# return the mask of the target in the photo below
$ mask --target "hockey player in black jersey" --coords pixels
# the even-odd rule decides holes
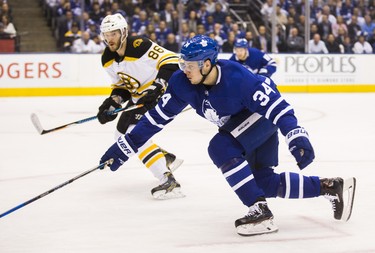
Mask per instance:
[[[102,55],[102,63],[103,67],[109,75],[112,81],[112,91],[109,97],[104,101],[100,107],[97,115],[100,123],[104,124],[115,119],[117,114],[110,115],[109,112],[121,107],[122,104],[127,103],[125,107],[129,107],[135,104],[143,104],[143,107],[122,113],[118,121],[116,137],[129,132],[137,123],[146,111],[154,107],[166,88],[170,77],[178,68],[178,58],[176,54],[167,50],[146,38],[138,36],[128,36],[128,26],[124,17],[121,14],[107,15],[103,20],[100,27],[101,35],[107,46]],[[147,141],[138,151],[138,157],[160,182],[160,185],[152,189],[151,194],[158,199],[165,199],[184,196],[180,191],[180,185],[175,179],[172,172],[183,163],[181,159],[177,159],[175,155],[169,153],[150,141]]]
[[[335,219],[347,221],[350,217],[352,209],[356,182],[354,177],[344,180],[340,178],[321,178],[317,176],[305,176],[301,174],[288,172],[277,173],[273,170],[278,164],[278,147],[279,141],[278,130],[284,135],[290,151],[296,160],[298,167],[303,169],[313,162],[315,155],[306,130],[299,124],[292,107],[282,96],[274,83],[270,78],[252,73],[235,62],[227,60],[218,60],[218,48],[215,41],[206,36],[198,35],[186,41],[182,48],[179,63],[181,71],[175,72],[170,79],[168,88],[155,108],[147,112],[134,129],[129,133],[120,137],[102,156],[101,162],[114,158],[111,169],[115,170],[132,155],[150,138],[176,117],[188,104],[202,117],[217,125],[218,133],[211,139],[208,149],[209,156],[222,173],[228,183],[244,205],[249,207],[248,214],[234,222],[238,234],[246,236],[274,232],[278,230],[266,199],[274,197],[301,199],[324,196],[331,201]]]

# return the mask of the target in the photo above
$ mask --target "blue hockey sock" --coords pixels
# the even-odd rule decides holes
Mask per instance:
[[[264,192],[258,187],[255,181],[252,173],[247,161],[241,158],[235,158],[220,167],[220,168],[225,178],[229,184],[243,203],[243,205],[250,206],[255,203],[256,199],[264,196]]]
[[[295,198],[309,198],[316,197],[320,195],[320,184],[319,177],[311,176],[304,176],[300,174],[294,173],[287,172],[283,173],[280,173],[280,185],[278,193],[279,197],[292,199]]]

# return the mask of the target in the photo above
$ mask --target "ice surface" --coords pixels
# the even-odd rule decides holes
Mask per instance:
[[[330,204],[325,198],[297,200],[270,199],[269,204],[279,228],[279,233],[250,237],[242,237],[236,234],[233,222],[244,215],[247,211],[227,184],[221,174],[210,161],[206,150],[210,139],[216,131],[215,126],[196,116],[192,110],[183,113],[153,139],[156,143],[184,159],[184,164],[175,173],[187,198],[162,201],[153,200],[149,191],[158,183],[135,157],[115,173],[108,170],[94,172],[0,219],[0,252],[148,252],[213,252],[217,253],[254,252],[281,253],[308,252],[331,253],[364,253],[375,252],[374,228],[375,188],[374,178],[375,172],[375,93],[363,94],[284,94],[285,98],[293,105],[302,125],[308,130],[316,153],[316,162],[301,172],[306,175],[357,177],[357,189],[352,218],[346,223],[334,220]],[[89,97],[56,97],[0,98],[0,214],[60,184],[97,165],[101,156],[114,141],[113,137],[115,122],[101,126],[96,120],[42,136],[37,133],[30,120],[30,113],[37,113],[45,130],[94,115],[104,96]],[[276,171],[299,171],[281,136],[280,147],[280,164]]]

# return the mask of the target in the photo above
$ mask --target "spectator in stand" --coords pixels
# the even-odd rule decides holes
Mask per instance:
[[[339,45],[343,45],[344,44],[344,40],[347,35],[347,32],[341,27],[339,27],[338,30],[338,34],[335,38],[335,40]]]
[[[352,0],[345,0],[345,3],[344,1],[343,5],[341,1],[337,1],[338,6],[339,10],[340,16],[342,16],[346,22],[350,20],[351,16],[352,16],[354,7],[353,2]]]
[[[328,20],[328,16],[324,14],[322,14],[321,17],[321,21],[322,22],[318,23],[318,29],[320,36],[323,39],[321,40],[326,40],[327,36],[332,33],[332,23]]]
[[[106,47],[105,43],[102,41],[101,37],[97,34],[98,35],[94,35],[91,37],[93,41],[94,41],[97,46],[96,49],[97,51],[93,53],[103,53]]]
[[[309,47],[309,53],[314,53],[319,54],[323,53],[327,54],[329,53],[327,48],[325,44],[321,39],[320,35],[317,32],[315,35],[314,33],[313,39],[310,40],[308,45]]]
[[[139,35],[144,34],[147,27],[149,23],[149,22],[146,11],[143,10],[139,12],[139,17],[133,19],[132,27],[132,31],[136,32]]]
[[[370,15],[365,15],[365,22],[361,27],[361,31],[368,34],[366,39],[368,39],[372,38],[373,32],[373,31],[375,28],[375,23],[372,19]]]
[[[117,13],[121,14],[125,19],[127,15],[124,10],[120,9],[119,3],[115,1],[113,3],[112,1],[111,9],[111,13],[113,14],[117,14]]]
[[[253,35],[251,31],[247,31],[245,34],[245,38],[248,42],[248,47],[253,47]]]
[[[273,8],[273,0],[267,0],[263,3],[262,7],[260,11],[263,16],[263,19],[267,21],[270,21],[270,17],[272,16]]]
[[[258,49],[265,53],[273,51],[272,50],[272,42],[271,38],[267,35],[266,28],[264,25],[260,25],[258,29],[258,32],[259,34],[254,40],[253,46]]]
[[[184,21],[181,25],[181,38],[179,38],[179,42],[183,44],[184,42],[188,40],[189,36],[189,28],[187,23],[185,22]]]
[[[234,23],[232,17],[229,15],[228,14],[225,18],[225,22],[223,23],[222,28],[223,32],[227,34],[232,30],[232,27]]]
[[[187,21],[188,26],[190,31],[194,31],[195,32],[197,31],[198,19],[196,11],[192,10],[193,11],[190,11],[188,20]]]
[[[283,25],[286,25],[288,22],[287,16],[282,10],[280,4],[277,4],[276,9],[276,18],[277,22]]]
[[[207,22],[205,24],[205,28],[207,32],[213,32],[214,30],[214,24],[215,26],[214,20],[212,16],[213,15],[209,15],[208,17],[207,15]]]
[[[168,29],[165,21],[160,21],[159,23],[159,27],[155,29],[156,37],[157,35],[157,40],[158,44],[163,45],[165,44],[167,40],[167,35],[172,32]]]
[[[297,20],[293,19],[295,18],[290,16],[287,18],[288,22],[285,27],[285,32],[287,36],[290,35],[290,32],[292,28],[298,28],[296,21]]]
[[[348,36],[350,37],[351,41],[356,41],[357,35],[361,30],[361,28],[358,24],[358,17],[356,15],[352,15],[351,18],[350,22],[347,26],[348,30]]]
[[[361,31],[358,37],[358,41],[354,43],[353,50],[354,53],[357,54],[369,54],[373,53],[373,49],[369,42],[366,41],[367,34]]]
[[[172,33],[177,34],[179,33],[179,14],[177,10],[174,10],[172,13],[172,21],[170,29],[171,29]]]
[[[189,1],[186,7],[186,13],[190,13],[192,11],[198,12],[201,6],[201,0],[192,0],[190,1]]]
[[[223,26],[219,23],[215,23],[214,28],[213,34],[214,32],[214,38],[217,42],[220,48],[221,48],[224,42],[227,38],[227,35],[223,32],[222,27]]]
[[[215,1],[213,0],[207,0],[205,4],[206,6],[207,11],[211,14],[215,11]]]
[[[235,40],[236,39],[235,35],[233,31],[230,31],[228,34],[228,39],[223,43],[222,50],[223,53],[233,53]]]
[[[215,5],[215,10],[212,14],[215,23],[224,24],[225,20],[225,19],[227,15],[223,10],[223,8],[222,4],[217,2]]]
[[[363,17],[363,13],[361,11],[358,7],[355,7],[353,10],[353,16],[357,16],[357,22],[360,27],[365,24],[365,18]]]
[[[368,41],[372,47],[373,49],[374,54],[375,52],[375,28],[372,33],[372,36]]]
[[[305,39],[305,15],[300,15],[297,22],[296,23],[296,27],[298,30],[298,35],[304,39]]]
[[[204,25],[203,24],[199,24],[197,27],[197,34],[202,35],[206,35],[206,31]]]
[[[75,40],[81,38],[82,34],[79,28],[79,26],[77,22],[74,22],[71,27],[71,29],[64,34],[64,39],[63,48],[64,52],[71,52],[71,48]]]
[[[207,23],[207,18],[211,13],[210,14],[207,10],[207,6],[206,4],[202,2],[199,10],[197,13],[198,21],[199,24],[201,24],[205,25],[206,21]]]
[[[326,43],[325,42],[328,51],[329,53],[333,53],[337,54],[343,52],[340,49],[340,48],[339,44],[335,41],[335,38],[333,34],[329,34],[327,38]]]
[[[344,53],[347,54],[352,54],[354,53],[353,49],[353,45],[349,36],[345,36],[343,44],[342,43]]]
[[[57,27],[55,32],[55,36],[57,39],[57,46],[58,48],[62,48],[65,40],[65,34],[72,29],[73,22],[74,23],[76,23],[76,19],[73,15],[73,13],[69,10],[67,11],[66,11],[65,15],[62,15],[57,21]]]
[[[4,28],[4,32],[10,35],[11,39],[12,38],[16,37],[17,33],[17,32],[12,22],[10,22],[9,17],[6,15],[2,15],[1,18],[1,23],[3,24]]]
[[[345,24],[344,20],[342,16],[337,16],[337,22],[336,24],[332,24],[332,33],[336,38],[339,34],[339,30],[340,28],[344,30],[346,34],[348,31],[348,29],[346,23]]]
[[[292,28],[290,32],[290,34],[287,39],[287,51],[291,53],[303,53],[304,51],[304,39],[300,36],[298,34],[298,29],[296,28]]]
[[[168,29],[172,31],[172,21],[174,8],[173,3],[169,2],[170,3],[166,3],[164,10],[161,10],[160,13],[160,19],[166,22]]]
[[[96,1],[92,3],[92,6],[91,11],[89,11],[90,18],[98,25],[100,25],[101,21],[105,14],[104,13],[100,8],[100,6],[99,2]]]
[[[317,13],[317,22],[320,23],[323,21],[323,17],[326,16],[330,24],[334,24],[337,23],[337,20],[335,16],[331,13],[331,9],[330,8],[328,4],[324,5],[321,11]]]
[[[13,38],[10,36],[12,35],[4,31],[4,27],[5,28],[3,24],[3,23],[0,22],[0,39],[9,39]]]
[[[151,32],[153,33],[150,33],[149,38],[151,40],[156,43],[157,43],[157,36],[155,32]]]
[[[5,15],[8,16],[9,21],[12,22],[13,22],[12,10],[11,9],[9,6],[8,2],[7,1],[3,1],[1,5],[0,13],[0,17],[1,16]]]
[[[86,31],[85,30],[82,34],[81,38],[74,40],[71,47],[71,52],[74,53],[95,53],[99,51],[97,44],[90,38],[90,33]]]
[[[100,32],[96,24],[93,20],[90,19],[88,22],[88,28],[85,30],[90,33],[90,38],[94,38],[92,37],[94,36],[100,33]]]
[[[244,38],[245,36],[245,32],[241,29],[237,23],[233,23],[231,27],[231,30],[229,31],[233,31],[237,40],[239,38]]]
[[[100,7],[102,12],[106,14],[111,11],[112,5],[112,0],[103,0],[102,2],[101,0],[101,4]]]
[[[164,48],[176,53],[180,52],[179,51],[179,46],[176,40],[176,36],[172,33],[170,33],[167,35],[167,39],[166,42],[163,46]]]

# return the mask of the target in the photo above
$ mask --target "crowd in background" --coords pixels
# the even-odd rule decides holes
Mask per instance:
[[[144,0],[84,0],[40,0],[43,8],[45,17],[56,40],[57,50],[62,52],[97,53],[104,51],[105,45],[101,39],[99,29],[101,21],[106,15],[119,13],[125,17],[129,25],[129,35],[145,36],[171,51],[178,52],[180,43],[197,34],[204,34],[210,36],[218,42],[221,52],[233,53],[233,44],[237,38],[245,38],[248,42],[250,47],[255,47],[264,52],[271,52],[272,40],[270,32],[271,15],[273,11],[273,1],[277,1],[276,10],[277,31],[276,38],[276,52],[303,53],[305,46],[305,0],[263,0],[263,5],[260,11],[263,17],[263,22],[257,25],[256,31],[251,31],[249,25],[246,30],[241,24],[234,21],[228,10],[228,3],[238,3],[247,1],[235,0],[209,0],[205,1],[197,0],[182,0],[182,6],[178,5],[179,1],[173,0],[150,1]],[[308,19],[310,26],[309,53],[375,53],[375,0],[310,0],[310,15]],[[0,37],[5,35],[16,36],[16,31],[12,23],[13,17],[6,0],[3,0],[1,11]],[[179,15],[182,15],[183,23],[179,23]]]

